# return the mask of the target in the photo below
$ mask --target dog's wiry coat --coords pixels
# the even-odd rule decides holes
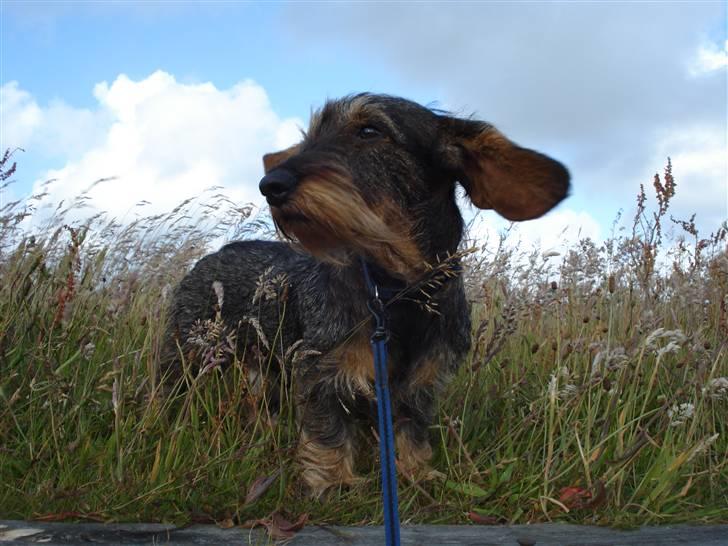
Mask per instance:
[[[294,242],[298,249],[288,243],[255,241],[235,242],[202,259],[178,286],[172,306],[162,371],[172,378],[180,375],[180,354],[187,355],[187,336],[196,321],[214,317],[216,298],[212,282],[221,283],[225,295],[220,317],[232,333],[254,316],[267,339],[274,339],[281,323],[279,344],[287,348],[300,339],[306,357],[295,365],[297,409],[302,431],[298,453],[304,479],[317,495],[332,485],[354,482],[354,426],[363,418],[375,416],[373,357],[368,343],[367,293],[360,260],[367,261],[378,286],[395,290],[413,286],[428,275],[428,267],[456,253],[463,234],[463,221],[455,200],[455,184],[460,182],[476,207],[489,208],[514,221],[540,217],[568,193],[569,174],[561,164],[537,152],[516,146],[488,123],[444,115],[403,99],[379,95],[361,94],[329,102],[313,116],[302,142],[290,148],[264,157],[266,175],[260,183],[279,231]],[[390,378],[398,457],[405,468],[419,466],[429,458],[428,428],[434,420],[434,397],[470,348],[470,318],[461,278],[455,274],[429,293],[426,307],[417,291],[389,302],[387,309],[391,337],[388,346]],[[259,277],[284,275],[288,286],[285,317],[278,302],[254,297]],[[251,338],[239,334],[237,350],[242,354]]]

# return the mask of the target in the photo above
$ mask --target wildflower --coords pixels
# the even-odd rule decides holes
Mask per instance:
[[[658,356],[677,351],[687,339],[684,333],[680,329],[672,330],[666,330],[661,327],[650,333],[645,342],[646,349],[655,351]],[[665,342],[665,345],[660,347],[660,342]]]
[[[703,395],[711,397],[715,400],[728,399],[728,377],[718,377],[710,380],[702,390]]]
[[[667,410],[668,417],[671,419],[670,426],[681,426],[694,416],[694,404],[687,402],[689,403],[675,404]]]
[[[578,386],[568,382],[571,378],[570,372],[567,366],[561,366],[551,376],[548,389],[549,395],[551,397],[557,397],[562,400],[565,400],[573,397],[578,391]],[[561,389],[558,388],[559,378],[562,378],[566,384],[561,387]]]
[[[657,350],[657,356],[660,357],[664,355],[664,354],[675,353],[680,349],[680,345],[673,341],[671,341],[666,345]]]
[[[560,389],[558,393],[558,397],[562,400],[566,400],[576,395],[578,391],[578,387],[575,385],[570,383],[565,385]]]
[[[282,273],[272,276],[273,267],[269,267],[259,277],[256,282],[256,289],[253,298],[253,304],[262,301],[269,301],[277,299],[280,295],[284,301],[288,283],[288,279],[286,274]]]
[[[207,348],[214,345],[221,337],[223,333],[224,327],[223,323],[219,320],[212,320],[208,319],[204,321],[198,319],[190,329],[187,342],[202,348]]]
[[[716,441],[720,434],[717,433],[713,435],[705,438],[700,441],[693,450],[688,459],[689,462],[696,456],[701,453],[705,451]]]
[[[628,360],[624,347],[616,347],[609,351],[601,350],[596,353],[592,362],[591,372],[592,376],[610,371],[620,370],[627,362]]]
[[[82,348],[82,352],[84,356],[87,360],[90,360],[94,353],[95,349],[95,345],[93,342],[89,342]]]
[[[558,379],[557,374],[552,374],[550,378],[547,391],[549,396],[549,398],[553,399],[557,397],[558,385]]]

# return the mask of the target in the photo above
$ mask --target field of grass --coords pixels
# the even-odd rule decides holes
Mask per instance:
[[[507,237],[497,250],[481,248],[467,257],[466,279],[474,317],[474,350],[446,391],[431,436],[435,452],[431,472],[412,478],[400,476],[400,510],[404,522],[459,523],[562,521],[623,526],[682,522],[728,522],[728,257],[725,225],[712,235],[700,236],[691,221],[672,222],[668,206],[675,189],[669,166],[648,192],[639,192],[637,213],[625,229],[600,245],[586,239],[567,252],[543,254],[509,246]],[[250,221],[250,209],[237,207],[212,190],[198,200],[187,202],[168,214],[118,223],[103,215],[73,222],[85,199],[43,211],[40,196],[0,207],[0,518],[83,519],[110,521],[214,522],[231,526],[283,513],[290,521],[308,513],[308,522],[350,524],[382,523],[376,450],[357,469],[365,479],[352,489],[333,492],[324,503],[304,497],[293,457],[297,433],[286,381],[281,414],[271,419],[238,364],[223,375],[214,367],[192,380],[190,390],[172,401],[159,395],[154,372],[170,290],[197,258],[224,239],[256,236],[266,225]],[[14,177],[7,155],[0,168],[5,183]],[[46,219],[28,223],[26,216],[35,211]],[[292,361],[289,348],[282,347],[279,355]]]

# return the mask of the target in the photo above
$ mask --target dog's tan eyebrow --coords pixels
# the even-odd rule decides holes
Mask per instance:
[[[359,96],[340,103],[327,103],[321,108],[313,112],[310,119],[309,127],[306,137],[314,138],[323,127],[331,123],[337,123],[343,126],[347,126],[372,124],[387,130],[396,140],[400,141],[404,139],[404,134],[390,117],[371,96]]]
[[[365,103],[359,106],[357,111],[353,111],[350,115],[351,123],[365,125],[368,123],[386,128],[390,133],[394,135],[397,140],[403,140],[404,136],[393,120],[380,108],[374,105]]]

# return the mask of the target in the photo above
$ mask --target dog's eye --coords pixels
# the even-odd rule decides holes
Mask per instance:
[[[381,135],[381,132],[376,128],[372,126],[362,126],[358,132],[358,136],[363,139],[370,139],[375,138]]]

